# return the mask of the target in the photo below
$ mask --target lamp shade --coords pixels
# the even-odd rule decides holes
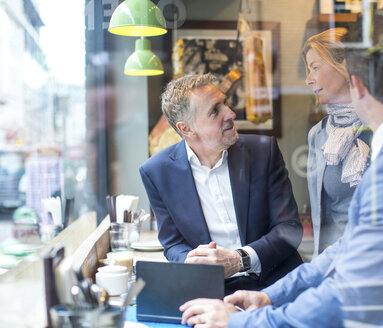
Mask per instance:
[[[129,36],[153,36],[165,34],[167,32],[165,19],[160,9],[155,4],[148,0],[124,0],[115,10],[112,15],[109,26],[109,32],[115,34]]]
[[[164,73],[163,67],[161,62],[159,58],[151,51],[150,41],[146,39],[138,39],[135,43],[135,52],[126,60],[124,72],[127,75],[143,76],[147,76],[160,75]]]

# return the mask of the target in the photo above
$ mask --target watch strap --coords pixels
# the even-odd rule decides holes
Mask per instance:
[[[251,267],[251,259],[248,253],[242,249],[236,249],[235,251],[240,255],[240,259],[241,271],[242,272],[248,271]]]

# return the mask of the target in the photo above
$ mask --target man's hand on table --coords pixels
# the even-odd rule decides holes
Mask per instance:
[[[224,274],[225,278],[229,277],[241,270],[240,261],[240,255],[236,251],[220,247],[217,247],[216,242],[211,242],[207,245],[201,245],[196,248],[188,253],[185,263],[211,264],[216,265],[224,265]]]
[[[257,309],[272,304],[270,299],[267,294],[263,292],[255,291],[240,290],[232,294],[225,297],[224,302],[239,306],[244,309],[249,311]]]
[[[267,305],[271,305],[271,301],[265,292],[240,290],[233,294],[225,297],[223,301],[216,299],[205,299],[203,298],[190,301],[180,306],[180,311],[183,312],[182,319],[182,324],[188,324],[189,326],[193,326],[197,328],[223,328],[227,327],[229,316],[234,312],[238,311],[234,305],[237,305],[248,311],[257,309]]]
[[[189,326],[193,326],[197,328],[201,327],[218,328],[223,328],[227,327],[228,319],[231,313],[238,311],[232,304],[226,303],[220,300],[216,299],[201,299],[197,299],[187,302],[180,307],[180,311],[184,312],[182,318],[182,324],[188,324]]]

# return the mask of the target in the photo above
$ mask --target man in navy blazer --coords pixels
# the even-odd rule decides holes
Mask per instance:
[[[212,74],[186,76],[169,83],[162,97],[162,109],[165,116],[174,129],[183,137],[182,141],[154,155],[140,167],[141,176],[157,221],[160,241],[164,247],[164,253],[169,261],[192,263],[220,264],[224,266],[226,279],[225,284],[227,294],[239,289],[247,289],[258,290],[267,286],[283,276],[302,263],[297,251],[302,235],[302,229],[286,168],[281,154],[274,138],[254,135],[238,135],[233,123],[235,115],[225,103],[226,97],[213,83],[214,79]]]
[[[372,143],[372,162],[355,191],[349,209],[348,223],[343,236],[310,263],[303,264],[272,285],[260,292],[248,291],[238,291],[226,297],[224,301],[216,300],[199,299],[188,302],[181,306],[180,310],[184,311],[183,322],[193,326],[199,324],[210,327],[234,327],[238,328],[269,327],[381,327],[383,323],[383,157],[383,75],[380,71],[375,72],[375,87],[380,89],[379,99],[371,95],[361,77],[354,73],[359,72],[368,79],[368,66],[363,66],[363,57],[352,61],[354,65],[348,65],[352,74],[351,95],[358,115],[374,132]],[[233,304],[241,305],[246,311],[239,313]]]

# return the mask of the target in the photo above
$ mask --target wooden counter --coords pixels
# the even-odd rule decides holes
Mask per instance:
[[[40,328],[45,327],[46,323],[45,296],[43,267],[43,263],[42,259],[44,254],[53,247],[57,247],[64,246],[66,256],[72,255],[83,241],[96,229],[97,223],[96,212],[90,212],[76,220],[51,241],[36,253],[25,258],[19,265],[0,276],[0,327],[33,327]]]
[[[43,270],[43,257],[48,251],[54,247],[65,247],[65,259],[70,257],[73,262],[73,267],[81,268],[82,272],[85,277],[92,277],[97,269],[98,265],[98,259],[105,258],[106,253],[109,252],[109,232],[110,224],[108,216],[97,226],[96,213],[92,212],[85,215],[79,218],[35,254],[25,258],[18,266],[10,270],[0,277],[0,327],[17,327],[40,328],[46,326],[45,289],[44,282],[45,280]],[[137,251],[132,250],[136,259],[142,259],[144,258],[156,260],[166,261],[162,251],[150,252]],[[157,239],[157,232],[153,231],[141,232],[140,241],[149,241]]]

